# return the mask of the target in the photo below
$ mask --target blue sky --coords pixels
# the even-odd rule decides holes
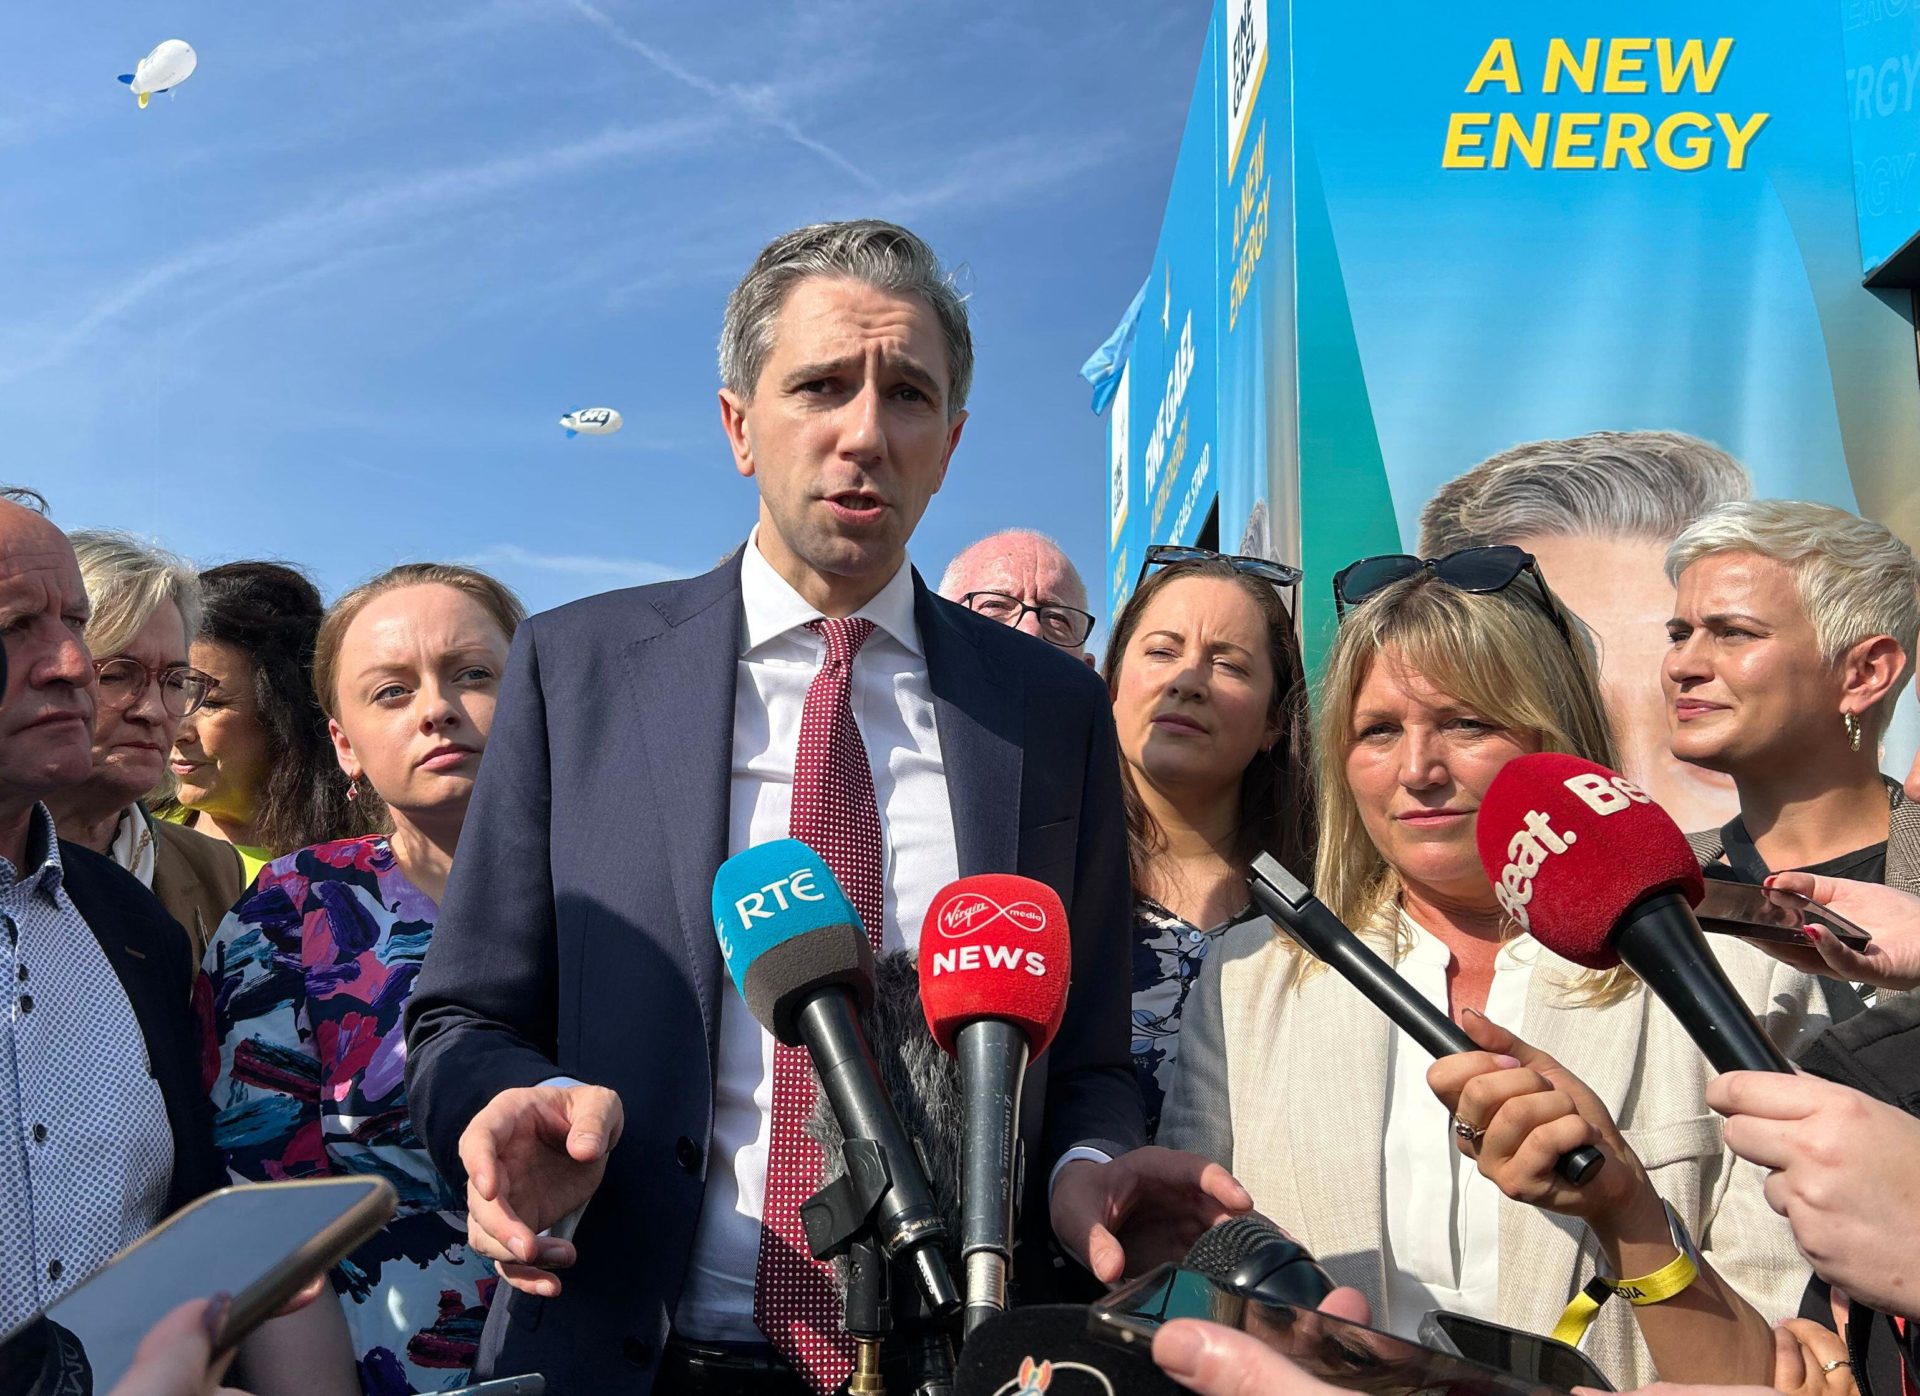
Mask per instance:
[[[122,3],[17,6],[7,25],[15,59],[0,95],[0,416],[7,438],[0,478],[41,488],[63,526],[120,526],[203,562],[262,555],[306,564],[330,595],[400,559],[462,559],[491,567],[540,609],[595,590],[705,570],[746,533],[753,490],[731,470],[714,403],[713,348],[725,294],[766,239],[805,221],[872,214],[907,222],[965,271],[979,362],[965,440],[911,550],[926,573],[979,534],[1017,523],[1053,532],[1099,591],[1105,509],[1103,428],[1076,373],[1146,274],[1209,11],[1198,0],[1028,4],[638,4],[631,0],[473,0],[459,5]],[[142,113],[115,76],[172,36],[198,49],[196,75]],[[565,440],[555,419],[584,404],[618,407],[627,424],[615,438]]]

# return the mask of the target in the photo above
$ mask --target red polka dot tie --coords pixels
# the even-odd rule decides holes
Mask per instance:
[[[852,1370],[854,1346],[844,1327],[844,1308],[828,1264],[812,1260],[800,1218],[800,1206],[822,1184],[822,1150],[804,1131],[814,1107],[815,1079],[806,1049],[776,1044],[768,1173],[755,1283],[754,1322],[816,1392],[836,1391]],[[879,951],[883,922],[882,852],[876,800],[865,749],[851,706],[850,685],[853,660],[875,628],[872,621],[850,617],[808,623],[825,641],[825,659],[808,690],[803,710],[793,784],[790,834],[813,848],[827,864],[859,914],[875,952]]]

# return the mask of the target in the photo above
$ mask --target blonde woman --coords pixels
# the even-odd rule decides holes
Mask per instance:
[[[1622,1390],[1655,1380],[1767,1383],[1773,1375],[1772,1321],[1792,1315],[1808,1273],[1785,1222],[1766,1205],[1760,1170],[1733,1160],[1703,1099],[1711,1070],[1675,1021],[1622,970],[1596,976],[1560,959],[1505,921],[1477,857],[1474,833],[1479,799],[1507,760],[1551,749],[1617,765],[1590,648],[1519,548],[1487,548],[1436,558],[1364,559],[1335,580],[1345,618],[1328,663],[1317,742],[1321,839],[1315,873],[1320,896],[1487,1050],[1431,1062],[1354,991],[1262,922],[1231,930],[1208,959],[1184,1027],[1182,1055],[1159,1142],[1211,1157],[1236,1173],[1260,1209],[1301,1237],[1337,1279],[1368,1295],[1377,1325],[1411,1336],[1426,1310],[1442,1308],[1545,1334],[1596,1272],[1640,1279],[1698,1245],[1698,1279],[1664,1304],[1606,1303],[1581,1344]],[[1820,982],[1736,944],[1718,947],[1735,986],[1787,1051],[1825,1027],[1832,1011]],[[1557,1186],[1552,1161],[1578,1143],[1605,1154],[1603,1170],[1580,1190]],[[1478,1133],[1472,1144],[1455,1135],[1455,1120]]]

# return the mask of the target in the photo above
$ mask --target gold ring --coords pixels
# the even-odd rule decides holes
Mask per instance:
[[[1477,1128],[1456,1116],[1452,1119],[1452,1129],[1455,1134],[1470,1145],[1477,1146],[1486,1133],[1485,1128]]]
[[[1825,1373],[1830,1373],[1842,1366],[1851,1367],[1850,1359],[1845,1357],[1834,1359],[1823,1364],[1821,1370]]]

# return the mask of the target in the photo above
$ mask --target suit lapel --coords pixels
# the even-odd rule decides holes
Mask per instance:
[[[930,593],[916,571],[914,575],[916,620],[927,659],[929,682],[956,837],[958,871],[961,877],[990,872],[1015,872],[1018,867],[1024,683],[1016,669],[991,663],[948,611],[953,608]]]
[[[1520,1037],[1564,1065],[1600,1098],[1617,1121],[1621,1116],[1641,1051],[1648,994],[1638,988],[1624,999],[1604,1008],[1568,1002],[1565,984],[1581,971],[1576,966],[1541,948],[1529,979],[1527,1007]],[[1588,1234],[1582,1224],[1503,1197],[1500,1206],[1499,1312],[1503,1323],[1545,1333],[1557,1321],[1582,1266],[1581,1253]]]
[[[651,596],[638,614],[642,636],[629,645],[625,655],[636,708],[633,726],[647,754],[647,787],[635,792],[636,805],[652,805],[659,817],[655,833],[667,847],[666,863],[674,892],[675,923],[687,951],[709,1040],[718,1033],[717,991],[722,967],[716,941],[709,932],[712,877],[727,856],[733,722],[740,639],[740,556],[738,552],[717,570]]]

